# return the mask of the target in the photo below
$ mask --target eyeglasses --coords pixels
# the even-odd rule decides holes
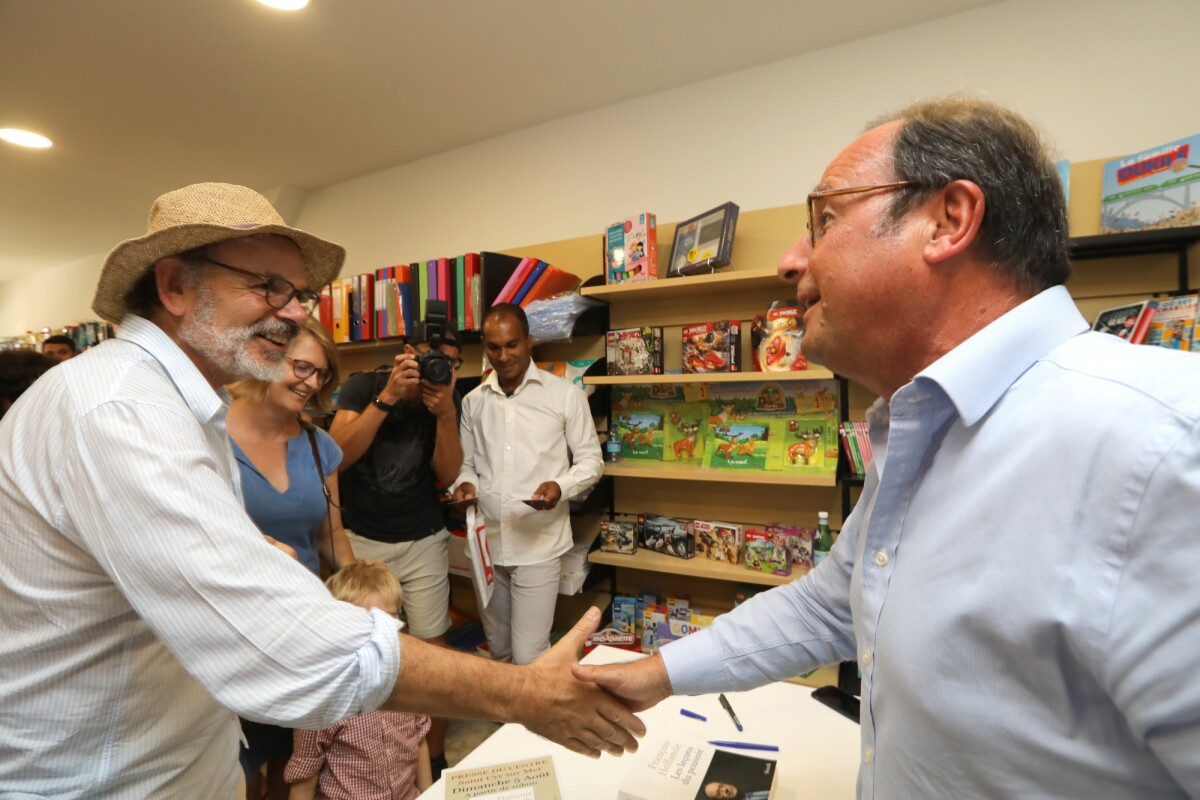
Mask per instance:
[[[460,357],[449,357],[451,363],[453,367],[456,371],[460,369],[464,364],[464,360]]]
[[[327,369],[319,369],[313,364],[307,361],[294,359],[287,356],[286,360],[292,364],[292,369],[295,376],[300,380],[304,380],[316,373],[320,385],[323,386],[328,383],[332,376],[331,370]]]
[[[909,186],[916,185],[913,181],[905,181],[816,191],[809,194],[807,198],[808,214],[808,228],[810,245],[814,246],[824,235],[826,224],[818,210],[817,201],[836,196],[863,193],[878,190],[892,190]]]
[[[249,277],[262,281],[259,285],[252,287],[261,291],[268,304],[275,309],[284,309],[294,298],[308,314],[311,315],[321,301],[319,293],[308,290],[297,289],[294,284],[280,277],[260,274],[239,268],[204,256],[206,262]]]

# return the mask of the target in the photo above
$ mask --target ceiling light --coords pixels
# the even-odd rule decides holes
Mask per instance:
[[[24,130],[4,128],[0,130],[0,138],[13,144],[26,147],[35,148],[48,148],[52,146],[51,140],[38,134]]]
[[[290,11],[295,11],[301,9],[308,5],[308,0],[257,0],[262,4],[279,10]]]

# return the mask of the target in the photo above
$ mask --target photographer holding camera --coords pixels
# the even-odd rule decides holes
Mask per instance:
[[[456,371],[462,362],[460,340],[452,322],[447,319],[444,302],[430,300],[425,319],[390,366],[351,375],[341,387],[330,433],[343,451],[340,484],[343,520],[355,557],[384,563],[403,586],[409,633],[432,643],[445,645],[444,633],[450,628],[447,538],[437,484],[449,485],[456,479],[463,458],[458,432],[461,398],[455,388]],[[427,739],[436,774],[444,764],[445,720],[436,718]]]

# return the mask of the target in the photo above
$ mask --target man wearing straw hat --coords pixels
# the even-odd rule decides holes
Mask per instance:
[[[161,196],[152,207],[147,235],[121,243],[106,258],[92,306],[100,316],[120,326],[116,337],[53,370],[24,394],[0,423],[0,784],[5,794],[83,798],[233,798],[239,779],[237,716],[295,727],[317,728],[378,708],[514,721],[582,753],[633,749],[644,727],[625,707],[595,687],[572,679],[567,666],[600,617],[594,608],[548,657],[525,669],[495,663],[399,637],[392,617],[334,601],[316,578],[261,536],[241,507],[238,476],[225,434],[226,383],[243,377],[275,380],[290,340],[316,302],[316,291],[339,273],[343,248],[286,225],[266,200],[248,188],[200,183]]]

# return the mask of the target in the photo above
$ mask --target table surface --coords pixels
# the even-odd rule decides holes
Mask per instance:
[[[739,752],[778,759],[777,786],[772,800],[801,800],[806,797],[833,800],[855,798],[860,745],[859,726],[811,698],[812,689],[788,683],[775,683],[745,692],[727,692],[726,696],[745,728],[740,734],[714,695],[672,697],[639,715],[649,729],[639,747],[651,747],[663,739],[690,741],[729,740],[774,744],[780,747],[779,753]],[[606,754],[593,760],[536,736],[517,724],[505,724],[459,763],[456,768],[474,768],[545,755],[552,755],[563,800],[615,800],[623,778],[631,756],[617,757]],[[584,658],[584,663],[610,663],[640,657],[622,650],[601,646]],[[445,782],[442,778],[421,795],[419,800],[445,800]],[[682,707],[707,717],[705,723],[679,714]]]

